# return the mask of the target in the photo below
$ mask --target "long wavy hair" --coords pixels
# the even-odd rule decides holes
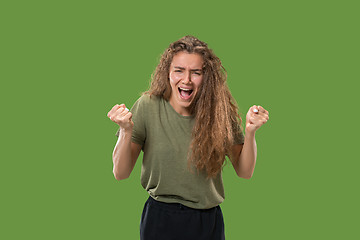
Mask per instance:
[[[192,162],[198,171],[202,170],[206,170],[207,174],[207,178],[216,177],[223,167],[226,155],[230,156],[231,152],[231,148],[234,143],[234,138],[242,129],[242,120],[238,112],[238,108],[236,102],[232,96],[226,83],[227,77],[227,73],[220,60],[208,46],[205,42],[201,41],[193,36],[188,35],[170,44],[161,56],[160,61],[153,73],[150,89],[143,94],[159,96],[169,101],[172,89],[169,80],[169,73],[172,60],[175,55],[180,52],[195,53],[201,55],[204,61],[203,70],[203,79],[198,91],[190,106],[190,112],[195,118],[192,134],[192,138],[189,150],[188,159],[188,168]]]

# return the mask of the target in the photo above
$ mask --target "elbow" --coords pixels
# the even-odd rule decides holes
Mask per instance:
[[[237,175],[241,178],[247,179],[251,179],[253,175],[253,173],[241,173],[243,174],[239,174]]]
[[[118,175],[114,174],[115,179],[118,180],[118,181],[127,179],[129,177],[125,177]]]
[[[251,179],[252,177],[252,175],[246,175],[248,176],[244,176],[241,178],[247,179]]]
[[[114,171],[113,172],[114,176],[117,181],[118,179],[118,181],[127,179],[129,176],[128,175],[120,174]]]

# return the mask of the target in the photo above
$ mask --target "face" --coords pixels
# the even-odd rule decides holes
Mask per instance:
[[[191,103],[198,91],[201,83],[203,79],[203,74],[202,70],[203,64],[203,60],[201,55],[194,53],[190,54],[186,52],[178,52],[173,58],[170,68],[169,75],[170,83],[172,91],[171,96],[169,101],[173,108],[180,114],[186,116],[190,115],[189,107]]]

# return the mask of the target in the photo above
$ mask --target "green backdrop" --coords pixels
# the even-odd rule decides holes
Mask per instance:
[[[0,1],[1,146],[1,239],[139,239],[139,225],[142,209],[148,195],[140,184],[141,155],[129,179],[117,182],[112,174],[112,152],[115,145],[117,125],[108,119],[106,115],[113,105],[124,103],[131,107],[134,102],[149,86],[150,76],[157,64],[161,53],[174,41],[185,35],[191,34],[208,43],[221,60],[228,73],[228,84],[238,103],[242,118],[253,104],[260,105],[269,111],[270,120],[257,131],[258,156],[254,176],[249,180],[238,178],[230,163],[224,169],[225,200],[222,204],[227,239],[354,239],[358,237],[359,210],[357,140],[359,114],[357,110],[359,101],[356,84],[359,80],[359,6],[356,1],[285,1],[106,1]]]

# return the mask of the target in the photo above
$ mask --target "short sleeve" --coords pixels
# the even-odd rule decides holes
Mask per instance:
[[[142,96],[136,101],[130,110],[132,114],[132,120],[134,123],[134,125],[132,133],[132,142],[136,143],[142,146],[144,146],[144,145],[146,138],[145,116],[144,112],[145,110],[144,101],[144,97],[146,96]],[[120,128],[116,132],[115,136],[119,137]]]

